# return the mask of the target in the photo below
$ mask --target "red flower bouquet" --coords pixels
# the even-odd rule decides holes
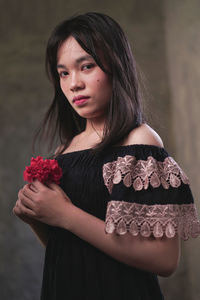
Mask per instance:
[[[31,182],[35,179],[36,179],[43,183],[50,183],[55,182],[53,183],[59,184],[60,183],[60,179],[62,175],[62,170],[55,159],[48,159],[42,160],[44,159],[40,156],[35,157],[37,158],[31,158],[31,162],[30,166],[26,166],[24,173],[23,173],[25,182],[26,181]]]

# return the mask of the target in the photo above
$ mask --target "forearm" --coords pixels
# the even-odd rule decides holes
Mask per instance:
[[[144,238],[139,235],[134,237],[129,234],[125,234],[124,236],[118,236],[115,234],[105,234],[105,222],[102,220],[80,209],[74,205],[59,186],[53,184],[49,187],[44,186],[39,181],[35,183],[38,192],[36,193],[27,188],[25,191],[26,197],[23,192],[19,194],[22,202],[22,212],[30,218],[31,217],[46,224],[62,227],[70,231],[82,239],[119,261],[131,266],[151,272],[164,276],[170,275],[176,268],[179,256],[179,241],[177,237],[169,239],[165,238],[160,239]],[[46,245],[48,237],[43,229],[33,226],[34,230],[44,245]]]
[[[37,221],[33,221],[33,222],[29,224],[32,230],[35,234],[39,240],[41,244],[45,247],[46,247],[48,241],[50,230],[50,226],[41,222]]]
[[[178,250],[178,246],[179,242],[177,238],[171,239],[151,239],[143,238],[140,236],[134,237],[129,234],[122,236],[118,236],[115,234],[105,234],[105,222],[93,216],[74,206],[71,206],[70,218],[68,213],[68,219],[66,224],[63,219],[63,227],[69,230],[76,235],[117,260],[128,265],[151,272],[164,276],[170,275],[176,267],[179,255]]]

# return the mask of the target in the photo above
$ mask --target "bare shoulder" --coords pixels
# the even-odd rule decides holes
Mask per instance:
[[[157,134],[155,130],[153,130],[150,126],[146,124],[142,124],[142,125],[132,130],[127,137],[125,141],[126,146],[127,145],[136,144],[141,144],[154,145],[159,147],[163,147],[163,143],[161,137]]]

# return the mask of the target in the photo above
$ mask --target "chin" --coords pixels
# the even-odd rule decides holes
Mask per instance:
[[[92,119],[101,118],[105,115],[104,114],[97,112],[92,111],[94,112],[89,111],[91,112],[76,111],[79,115],[81,117],[87,119]]]

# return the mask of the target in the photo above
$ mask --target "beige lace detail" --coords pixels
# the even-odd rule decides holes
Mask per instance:
[[[130,232],[133,236],[137,236],[139,234],[144,237],[149,237],[152,235],[156,238],[160,238],[165,235],[166,237],[170,238],[174,237],[177,232],[183,240],[187,240],[189,236],[196,237],[200,234],[200,223],[198,219],[197,214],[196,208],[194,204],[189,204],[175,205],[171,204],[165,205],[143,205],[135,203],[131,203],[122,201],[117,201],[113,200],[108,203],[106,218],[106,225],[105,229],[106,233],[112,233],[114,232],[120,235]]]
[[[189,184],[189,181],[185,174],[174,160],[172,157],[168,157],[162,162],[158,161],[151,156],[148,157],[147,160],[136,160],[135,156],[127,155],[124,157],[118,157],[117,161],[115,161],[104,164],[103,169],[103,175],[104,181],[110,193],[112,192],[113,184],[119,184],[122,180],[126,187],[134,186],[133,187],[137,192],[143,189],[147,189],[150,185],[155,188],[159,187],[161,184],[166,190],[171,186],[176,188],[181,185],[181,181],[186,184]]]

